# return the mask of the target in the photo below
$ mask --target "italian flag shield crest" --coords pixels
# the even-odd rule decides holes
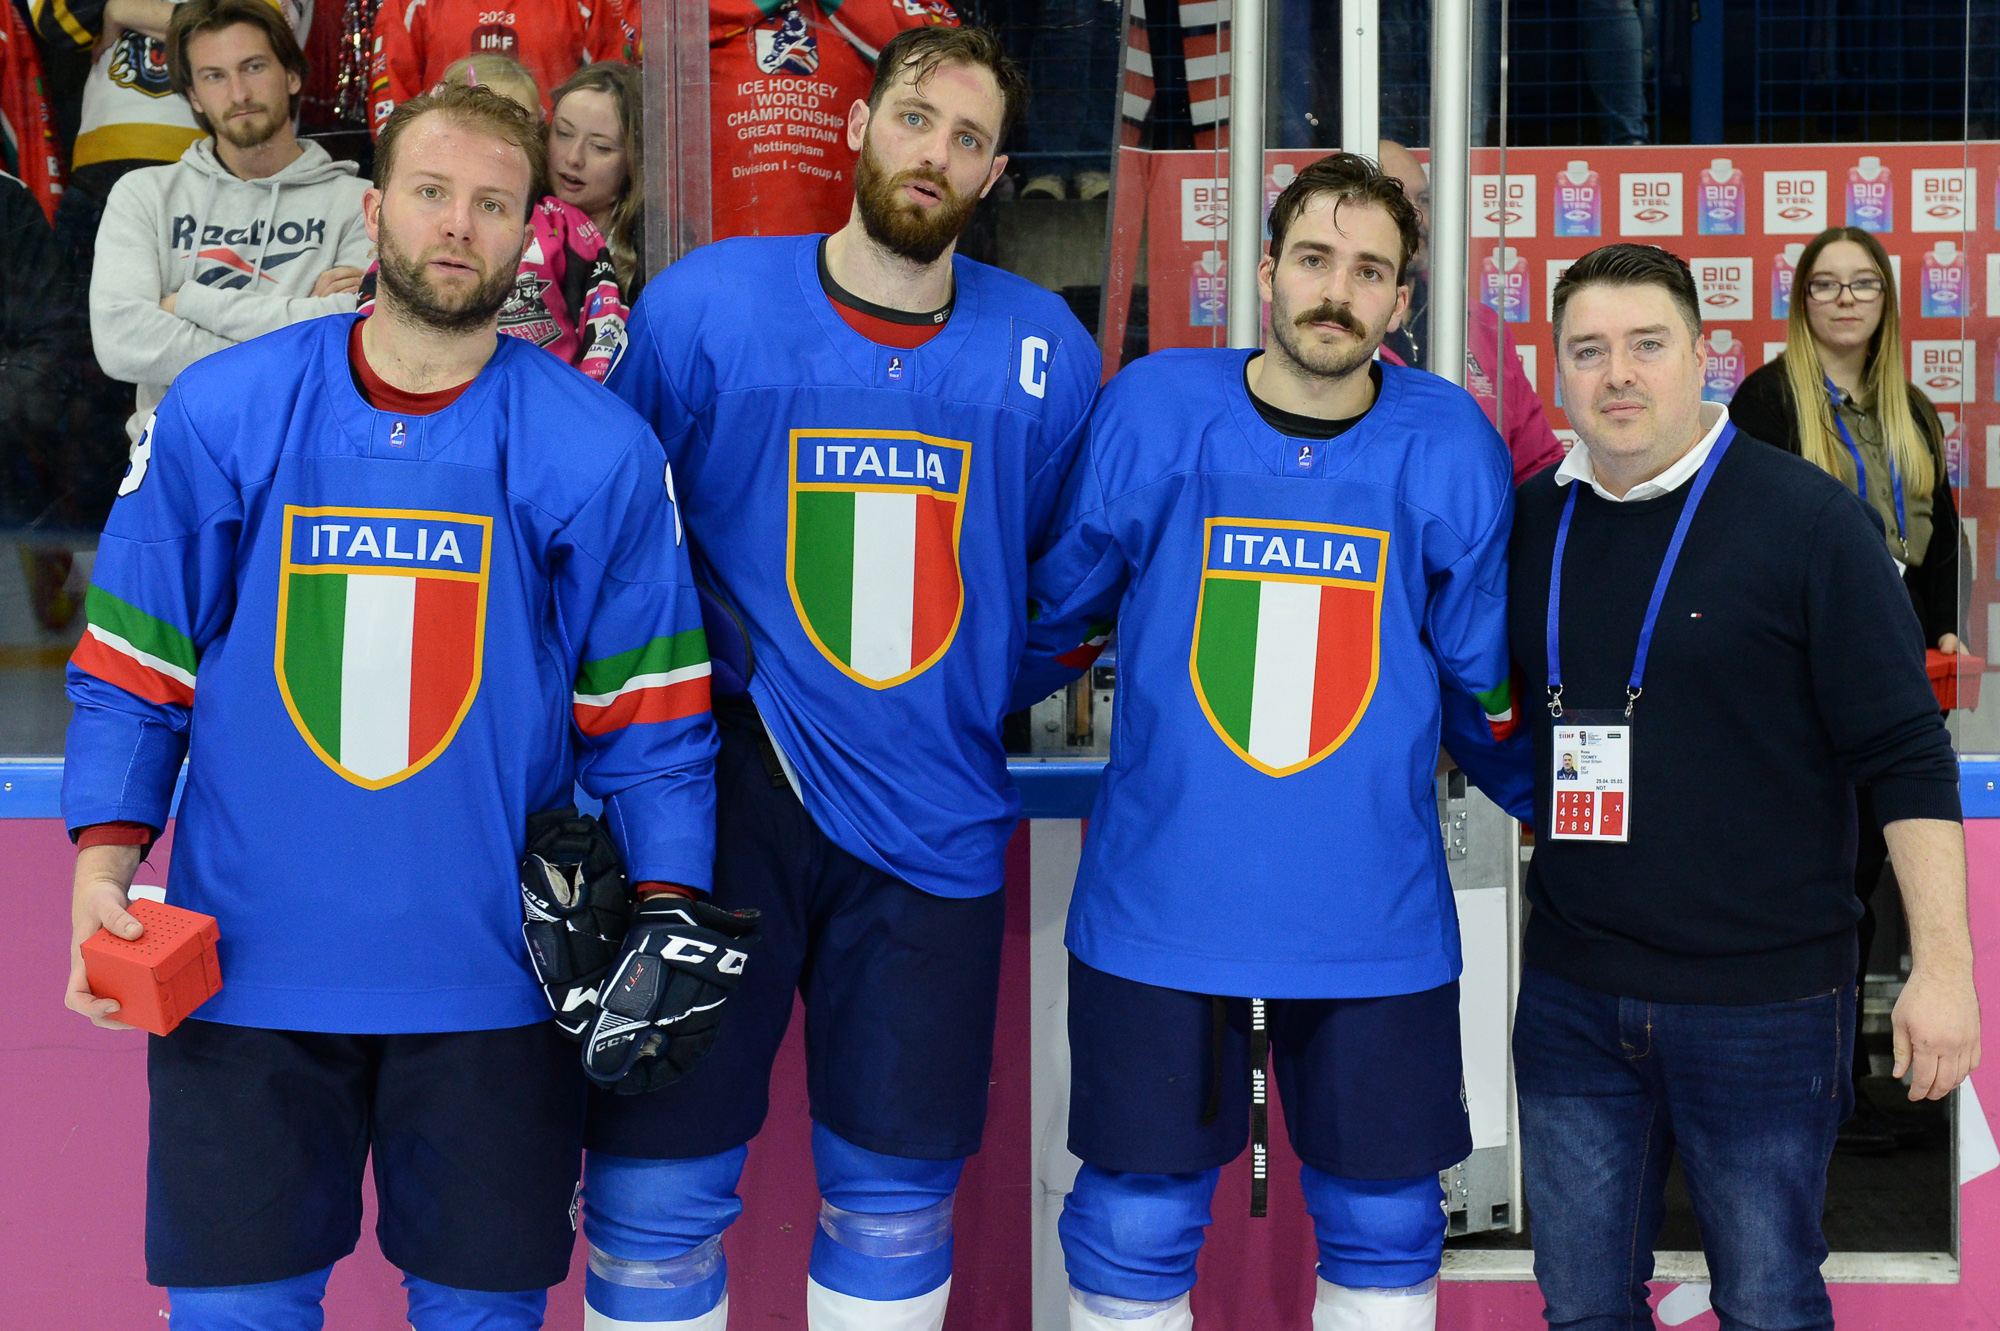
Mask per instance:
[[[356,508],[309,508],[287,505],[279,576],[275,668],[281,694],[301,736],[316,754],[348,782],[378,790],[406,779],[436,759],[448,746],[477,695],[481,674],[492,524],[490,517],[434,511]]]
[[[803,429],[791,432],[790,451],[787,579],[795,609],[808,637],[831,664],[852,679],[873,689],[886,689],[916,677],[942,657],[956,634],[964,601],[958,554],[970,444],[912,432]]]
[[[1190,661],[1193,689],[1222,743],[1253,767],[1271,776],[1285,777],[1319,762],[1348,739],[1364,715],[1378,680],[1380,619],[1388,531],[1305,522],[1214,517],[1205,522],[1206,549]]]

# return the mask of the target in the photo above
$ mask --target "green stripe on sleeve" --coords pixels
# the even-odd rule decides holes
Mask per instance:
[[[93,584],[86,593],[86,614],[88,622],[122,638],[141,651],[165,661],[191,674],[198,671],[198,656],[190,638],[171,625],[140,610],[136,607]]]
[[[661,674],[706,662],[709,656],[704,629],[696,628],[671,635],[654,638],[640,648],[582,664],[574,687],[577,694],[593,696],[615,693],[635,677]]]
[[[1506,680],[1494,688],[1474,695],[1488,717],[1504,717],[1512,711],[1513,702],[1511,686],[1511,680]]]

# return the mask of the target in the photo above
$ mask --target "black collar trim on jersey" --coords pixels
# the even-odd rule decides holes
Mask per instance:
[[[1248,367],[1255,360],[1254,356],[1245,360],[1243,371],[1245,390],[1259,416],[1272,428],[1290,437],[1328,441],[1345,433],[1365,418],[1367,412],[1348,418],[1333,420],[1306,416],[1284,410],[1267,402],[1249,388]],[[1370,364],[1370,374],[1374,385],[1376,401],[1380,401],[1382,386],[1382,372],[1380,361]]]
[[[927,313],[919,313],[892,309],[869,302],[845,290],[832,278],[826,257],[827,238],[822,238],[818,248],[817,262],[819,279],[824,293],[835,303],[877,319],[901,325],[927,327],[942,326],[949,320],[955,301],[950,301],[938,310]]]

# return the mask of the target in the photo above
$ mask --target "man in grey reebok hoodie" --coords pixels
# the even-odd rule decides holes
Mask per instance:
[[[319,144],[299,142],[292,124],[306,63],[291,29],[267,0],[188,0],[176,6],[165,43],[173,90],[188,98],[197,121],[214,136],[190,144],[177,163],[131,171],[113,186],[99,232],[89,297],[92,339],[105,374],[138,387],[127,434],[135,445],[175,376],[205,355],[297,321],[356,309],[355,291],[370,255],[360,204],[368,184],[353,163],[333,161]]]

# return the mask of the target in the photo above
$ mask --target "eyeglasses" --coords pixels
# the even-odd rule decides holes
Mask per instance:
[[[1816,303],[1830,303],[1836,301],[1844,289],[1858,303],[1872,303],[1882,299],[1885,288],[1884,283],[1877,277],[1863,277],[1849,283],[1843,283],[1829,277],[1816,277],[1807,284],[1807,291],[1810,299]]]

